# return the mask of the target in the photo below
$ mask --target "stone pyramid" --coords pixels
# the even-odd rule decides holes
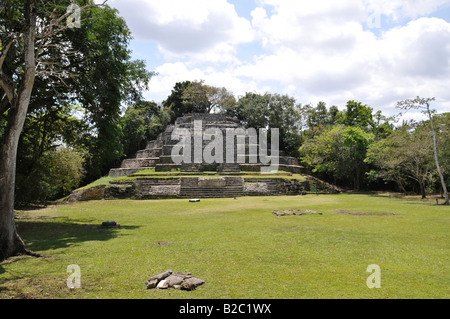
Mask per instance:
[[[134,158],[124,159],[120,168],[111,169],[109,173],[109,177],[114,177],[129,176],[143,170],[153,169],[157,172],[171,172],[175,171],[186,172],[212,172],[232,174],[238,174],[242,172],[260,172],[263,166],[269,166],[269,164],[263,164],[258,156],[256,162],[251,160],[249,155],[249,151],[253,145],[248,137],[245,140],[244,145],[237,143],[233,144],[234,161],[230,163],[224,159],[220,163],[214,162],[213,163],[203,160],[199,163],[194,160],[193,155],[191,155],[191,161],[174,161],[175,157],[172,154],[173,148],[181,141],[172,139],[172,132],[182,129],[189,132],[192,140],[191,145],[195,144],[195,123],[201,123],[203,133],[208,132],[208,129],[213,129],[220,130],[225,141],[227,134],[229,130],[244,129],[236,118],[231,117],[219,114],[205,114],[195,113],[178,118],[174,125],[169,125],[164,132],[159,135],[156,140],[149,141],[145,149],[138,151]],[[296,158],[284,156],[284,152],[280,151],[278,169],[282,171],[300,174],[304,173],[304,169],[299,164]],[[202,152],[211,141],[202,139]],[[245,158],[237,159],[241,151],[245,149]],[[225,143],[223,143],[223,153],[226,154]]]

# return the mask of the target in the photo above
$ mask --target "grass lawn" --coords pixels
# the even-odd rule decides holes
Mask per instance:
[[[10,259],[0,264],[0,298],[176,298],[247,299],[384,298],[449,298],[450,276],[449,262],[450,250],[450,207],[438,206],[426,201],[402,199],[379,195],[340,194],[336,195],[314,195],[287,197],[244,197],[236,199],[203,199],[198,203],[190,203],[186,200],[122,201],[100,201],[64,204],[40,210],[16,212],[18,229],[28,248],[44,254],[49,258],[18,257]],[[148,278],[166,270],[190,272],[207,283],[192,292],[174,290],[145,290],[145,282]],[[81,270],[81,289],[70,290],[66,285],[67,265],[78,264]],[[365,282],[370,274],[366,270],[372,263],[381,267],[381,289],[369,289]],[[323,214],[276,217],[271,211],[301,208],[315,210]],[[116,220],[122,227],[117,229],[99,229],[98,225],[107,220]]]

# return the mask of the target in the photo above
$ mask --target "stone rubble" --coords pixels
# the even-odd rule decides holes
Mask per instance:
[[[170,288],[191,291],[204,284],[206,281],[193,277],[190,272],[185,272],[185,273],[177,271],[172,273],[172,270],[167,270],[167,271],[151,277],[145,282],[147,289],[166,289]]]

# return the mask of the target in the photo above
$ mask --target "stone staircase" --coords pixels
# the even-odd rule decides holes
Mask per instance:
[[[244,195],[243,190],[243,186],[233,186],[235,187],[217,188],[211,188],[213,187],[205,188],[181,188],[180,194],[180,198],[227,198],[240,197]]]

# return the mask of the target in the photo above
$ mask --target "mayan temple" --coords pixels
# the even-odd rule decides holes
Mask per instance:
[[[176,198],[229,198],[247,196],[300,195],[311,190],[312,185],[324,189],[323,184],[315,184],[316,180],[307,174],[296,158],[285,156],[283,151],[277,149],[275,157],[271,142],[252,135],[241,135],[236,133],[249,131],[244,129],[236,118],[218,114],[200,114],[194,113],[179,118],[154,140],[148,142],[145,149],[138,151],[135,157],[123,160],[120,168],[111,169],[109,173],[109,184],[73,192],[69,200],[114,199],[153,199]],[[185,137],[183,144],[180,137],[179,132],[183,133]],[[263,145],[260,141],[266,141],[268,145]]]
[[[249,144],[252,142],[247,135],[243,144],[239,144],[238,138],[236,137],[232,146],[233,160],[228,163],[225,158],[226,153],[230,152],[230,148],[226,149],[227,130],[237,131],[240,129],[246,131],[239,123],[237,119],[228,116],[217,114],[207,114],[195,113],[177,119],[174,125],[169,125],[164,132],[159,135],[157,139],[147,143],[146,149],[138,151],[135,158],[131,159],[125,159],[120,168],[112,169],[108,175],[114,177],[127,176],[143,170],[153,169],[157,172],[170,172],[176,170],[183,172],[216,172],[221,173],[260,172],[262,167],[271,165],[261,163],[259,156],[256,160],[251,163],[250,152],[253,145],[255,151],[259,145]],[[195,163],[194,158],[194,154],[191,155],[190,162],[174,163],[172,153],[173,148],[179,143],[179,140],[172,140],[172,135],[174,131],[181,129],[188,130],[192,139],[189,145],[195,145],[195,135],[194,126],[195,123],[201,123],[201,130],[204,136],[209,129],[219,129],[223,138],[223,155],[221,163],[206,163],[204,159],[199,163]],[[302,173],[303,171],[296,158],[284,156],[283,151],[279,151],[279,159],[278,170],[294,173]],[[202,153],[211,141],[202,139]],[[244,154],[245,158],[239,158],[239,151]]]

